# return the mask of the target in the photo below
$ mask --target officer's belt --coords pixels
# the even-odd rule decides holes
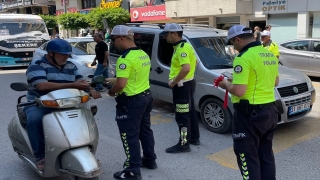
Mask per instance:
[[[184,79],[180,81],[183,83],[193,80],[195,78],[191,78],[189,79]]]
[[[269,102],[271,103],[261,104],[249,104],[250,111],[251,110],[265,109],[270,107],[275,106],[275,102]],[[243,110],[243,106],[242,106],[238,103],[234,103],[233,106],[234,110],[238,111],[242,111]]]
[[[145,95],[150,93],[150,90],[148,89],[138,94],[130,96],[126,96],[125,93],[120,94],[122,95],[117,96],[117,98],[125,98],[127,100],[132,100],[138,98],[142,96],[146,96]]]

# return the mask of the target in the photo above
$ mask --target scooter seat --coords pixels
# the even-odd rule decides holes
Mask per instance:
[[[26,128],[27,124],[27,117],[25,113],[24,112],[24,108],[27,106],[34,105],[34,102],[27,102],[25,103],[19,103],[17,106],[17,112],[21,126],[24,128]]]
[[[24,106],[22,107],[17,107],[17,111],[20,123],[23,128],[26,128],[27,124],[27,117],[25,113],[24,112]]]

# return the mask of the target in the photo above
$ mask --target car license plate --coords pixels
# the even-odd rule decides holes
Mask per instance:
[[[310,109],[310,103],[303,103],[305,104],[296,105],[298,106],[293,106],[289,107],[289,115],[295,114],[300,112],[305,111]]]

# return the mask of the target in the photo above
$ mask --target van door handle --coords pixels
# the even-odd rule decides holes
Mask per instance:
[[[163,73],[163,70],[159,67],[158,67],[154,70],[159,74]]]

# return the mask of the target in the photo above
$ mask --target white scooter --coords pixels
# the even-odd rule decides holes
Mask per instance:
[[[57,90],[36,98],[35,102],[22,103],[21,100],[25,95],[18,98],[17,113],[8,125],[8,133],[14,150],[22,160],[30,166],[42,177],[49,177],[66,176],[71,180],[76,180],[82,178],[88,178],[97,179],[101,172],[99,163],[95,156],[98,144],[99,135],[96,123],[90,108],[86,108],[85,103],[90,100],[90,96],[86,92],[75,89],[64,89]],[[35,104],[40,107],[55,108],[53,112],[46,115],[42,118],[45,143],[45,165],[43,171],[39,171],[36,166],[36,159],[33,152],[27,132],[26,127],[27,123],[26,116],[23,112],[23,108]],[[24,83],[11,83],[11,89],[18,91],[28,91],[28,85]],[[95,78],[92,80],[96,82],[104,81],[105,77]]]

